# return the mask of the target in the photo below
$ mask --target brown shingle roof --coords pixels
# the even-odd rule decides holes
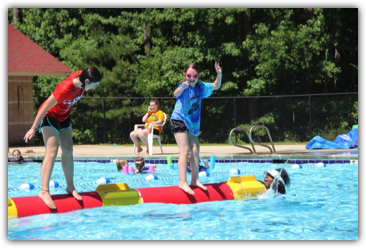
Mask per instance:
[[[8,76],[15,75],[34,76],[38,75],[51,76],[64,76],[68,73],[72,73],[70,69],[54,57],[30,39],[8,23]]]

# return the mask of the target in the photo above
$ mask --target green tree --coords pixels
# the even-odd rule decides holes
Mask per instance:
[[[142,112],[151,97],[172,97],[177,86],[183,79],[182,72],[187,64],[194,62],[200,66],[201,81],[214,82],[216,75],[213,66],[215,61],[219,62],[223,70],[223,83],[220,90],[214,92],[213,96],[231,97],[236,96],[258,96],[334,92],[357,92],[358,79],[358,10],[354,8],[301,9],[263,8],[130,8],[126,9],[90,8],[22,8],[17,10],[8,9],[8,22],[15,26],[23,33],[74,71],[93,64],[103,72],[103,80],[96,90],[88,92],[75,106],[77,111],[73,111],[75,138],[77,142],[130,142],[128,135],[134,124],[140,122]],[[216,136],[203,131],[200,139],[204,142],[217,142],[225,140],[235,118],[240,121],[236,124],[249,125],[255,122],[265,122],[280,133],[286,132],[287,137],[302,138],[307,125],[291,121],[302,111],[309,111],[307,102],[286,104],[278,101],[270,102],[238,100],[236,104],[240,111],[233,113],[235,102],[231,99],[216,101],[205,100],[202,115],[206,121],[202,123],[202,130],[215,130]],[[35,110],[64,77],[41,77],[34,77]],[[351,122],[347,110],[341,109],[337,113],[342,116],[342,128],[348,128]],[[164,110],[169,114],[174,106],[174,99],[164,101]],[[337,117],[324,117],[329,123],[329,129],[335,129]],[[315,120],[316,125],[321,127],[325,120]],[[121,99],[121,97],[142,97],[142,99]],[[111,97],[108,101],[97,97]],[[168,140],[175,141],[168,133]],[[334,102],[328,106],[339,106]],[[281,134],[274,135],[281,140]]]
[[[351,34],[348,44],[356,45],[352,52],[358,51],[354,33],[340,24],[345,22],[357,26],[355,19],[357,15],[357,9],[343,9],[336,12],[332,9],[315,9],[310,11],[302,9],[264,9],[263,12],[269,12],[265,16],[269,17],[260,22],[256,22],[252,27],[256,30],[247,37],[242,46],[249,51],[249,57],[256,65],[255,69],[256,75],[246,82],[248,87],[242,92],[246,95],[275,95],[288,94],[317,93],[330,91],[329,82],[338,82],[346,79],[350,75],[342,76],[342,70],[346,67],[348,72],[353,72],[352,81],[357,80],[357,72],[351,65],[357,62],[352,55],[348,54],[349,45],[341,44],[338,40],[344,41],[344,37],[340,35],[343,31]],[[343,57],[350,65],[341,66],[338,50],[344,50]],[[330,51],[335,51],[334,60]],[[334,19],[338,19],[334,26]],[[354,92],[354,88],[347,88]]]

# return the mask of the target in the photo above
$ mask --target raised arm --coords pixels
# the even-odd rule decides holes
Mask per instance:
[[[219,65],[219,63],[215,62],[215,69],[217,73],[217,75],[216,79],[213,84],[213,90],[216,90],[220,88],[221,87],[222,75],[222,71]]]
[[[189,85],[188,81],[187,80],[183,82],[181,87],[177,88],[174,92],[174,97],[179,97],[182,93]]]

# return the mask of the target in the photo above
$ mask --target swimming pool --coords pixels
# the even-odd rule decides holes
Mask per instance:
[[[155,203],[146,203],[129,206],[103,207],[79,210],[60,214],[47,214],[8,220],[8,240],[176,240],[358,240],[358,163],[325,163],[327,167],[317,167],[315,163],[302,164],[302,169],[291,168],[292,164],[274,164],[270,162],[254,163],[244,162],[216,163],[215,168],[209,177],[201,177],[201,181],[206,184],[227,181],[230,176],[229,171],[235,168],[240,170],[242,175],[253,175],[261,181],[264,177],[263,171],[284,167],[291,177],[291,185],[286,196],[277,197],[263,196],[258,199],[243,201],[220,201],[183,205]],[[178,185],[178,171],[168,168],[166,164],[159,164],[155,174],[159,180],[145,180],[147,174],[127,175],[117,173],[115,163],[75,162],[75,184],[79,192],[95,191],[98,179],[102,177],[108,178],[114,182],[125,182],[132,188]],[[22,165],[8,165],[8,197],[12,197],[38,195],[40,182],[39,167],[41,163],[26,163]],[[51,180],[66,184],[60,162],[56,162]],[[17,190],[22,183],[31,183],[37,187],[33,190]],[[51,194],[65,194],[65,186],[51,190]]]

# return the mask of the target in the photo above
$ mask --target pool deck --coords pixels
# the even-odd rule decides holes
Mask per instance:
[[[211,156],[209,155],[216,155],[216,157],[249,157],[256,158],[260,157],[264,158],[269,157],[286,159],[293,153],[293,158],[301,158],[305,157],[322,158],[343,159],[346,157],[354,160],[358,160],[358,149],[343,149],[331,150],[327,149],[319,150],[307,150],[304,145],[275,145],[276,153],[271,153],[269,149],[263,146],[255,145],[256,153],[251,154],[249,150],[231,145],[208,145],[200,144],[200,154],[201,158],[206,158]],[[133,146],[103,145],[74,145],[74,159],[81,159],[104,158],[114,159],[123,158],[133,158],[137,155],[133,155]],[[43,160],[45,152],[44,146],[28,146],[26,147],[9,147],[10,154],[15,149],[19,149],[24,159]],[[146,158],[165,158],[169,156],[173,158],[178,158],[179,154],[179,148],[175,145],[163,145],[164,154],[161,154],[160,147],[155,145],[153,148],[154,155],[145,155],[144,151],[140,154]],[[61,160],[61,149],[59,149],[57,158]],[[30,150],[34,151],[30,153],[25,152]],[[252,148],[249,144],[245,146]]]

